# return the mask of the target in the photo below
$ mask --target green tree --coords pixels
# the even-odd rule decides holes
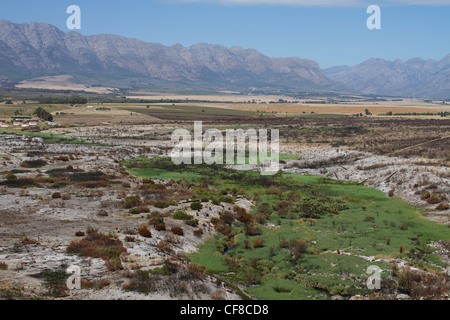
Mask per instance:
[[[38,107],[33,114],[37,115],[39,118],[45,121],[53,121],[53,117],[51,113],[48,112],[48,111],[41,107]]]

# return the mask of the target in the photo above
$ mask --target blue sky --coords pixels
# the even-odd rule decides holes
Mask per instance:
[[[82,28],[79,32],[85,35],[104,33],[114,34],[167,45],[181,44],[187,46],[203,42],[257,49],[264,54],[274,57],[296,56],[316,60],[323,68],[338,65],[354,65],[373,57],[393,60],[398,58],[404,60],[416,57],[439,59],[450,53],[450,0],[317,0],[313,1],[301,0],[146,0],[13,0],[0,0],[0,19],[6,19],[18,23],[35,21],[53,24],[66,32],[67,6],[74,4],[80,6],[82,15]],[[370,15],[365,12],[371,3],[381,6],[381,30],[367,30],[366,21]]]

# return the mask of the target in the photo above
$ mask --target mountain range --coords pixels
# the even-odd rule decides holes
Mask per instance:
[[[330,79],[344,85],[352,91],[361,93],[363,94],[411,97],[450,98],[450,54],[438,61],[432,59],[426,60],[419,58],[412,59],[405,61],[399,60],[391,61],[387,61],[383,59],[370,59],[353,67],[345,66],[334,67],[323,70],[324,74]]]
[[[33,22],[18,24],[5,20],[0,20],[0,80],[16,81],[54,75],[69,75],[87,84],[97,84],[121,87],[129,87],[138,84],[153,88],[197,89],[214,91],[229,90],[247,91],[256,89],[267,90],[288,90],[292,92],[302,92],[314,90],[348,92],[378,95],[435,97],[450,98],[450,55],[439,61],[418,59],[404,61],[386,61],[382,59],[371,59],[361,64],[351,67],[335,67],[322,70],[316,61],[295,57],[281,58],[272,58],[264,55],[256,50],[205,43],[184,47],[180,45],[168,46],[115,35],[96,35],[84,36],[75,31],[65,32],[50,24]]]
[[[252,87],[260,88],[319,89],[327,90],[340,87],[324,76],[317,62],[298,58],[270,58],[255,50],[238,47],[228,48],[222,45],[206,44],[198,44],[187,48],[180,45],[168,46],[131,39],[115,35],[98,35],[84,36],[77,32],[62,32],[54,26],[44,23],[17,24],[3,20],[0,23],[0,75],[18,78],[66,74],[84,76],[98,80],[119,79],[129,79],[169,86],[215,90],[225,90],[246,89]]]

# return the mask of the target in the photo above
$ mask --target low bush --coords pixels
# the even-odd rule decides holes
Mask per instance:
[[[184,235],[184,231],[181,227],[177,226],[175,226],[171,228],[172,233],[176,235],[182,236]]]
[[[158,231],[164,231],[166,230],[166,226],[163,217],[155,217],[151,218],[149,223],[154,226],[154,228]]]
[[[28,160],[21,163],[21,167],[28,168],[39,168],[44,166],[47,165],[47,162],[41,159],[37,159],[39,160]]]
[[[435,210],[442,211],[448,210],[450,207],[450,205],[447,203],[440,203],[435,209]]]
[[[429,198],[425,201],[429,204],[436,204],[440,202],[440,199],[437,197],[431,197]]]
[[[222,211],[219,215],[221,220],[226,224],[230,225],[234,222],[235,218],[235,217],[230,211],[224,210],[226,211]]]
[[[136,195],[132,196],[128,196],[123,200],[122,204],[123,208],[128,209],[135,207],[141,203],[141,200],[139,195]]]
[[[154,204],[155,207],[158,208],[162,209],[166,208],[170,206],[169,202],[165,200],[157,200]]]
[[[279,243],[279,247],[282,248],[289,248],[289,242],[286,240],[281,240]]]
[[[251,225],[247,225],[245,229],[245,234],[248,236],[257,236],[262,234],[262,229],[257,226]]]
[[[277,211],[284,209],[288,209],[292,204],[292,202],[283,200],[274,204],[273,207],[274,210]]]
[[[121,255],[127,252],[121,241],[109,235],[100,233],[95,229],[88,229],[84,238],[80,240],[72,241],[65,251],[69,254],[74,254],[85,257],[99,258],[104,259],[109,269],[114,271],[122,268],[120,260]]]
[[[138,229],[138,233],[142,236],[146,238],[150,238],[152,235],[151,230],[150,232],[149,225],[147,224],[141,224]]]
[[[431,196],[430,192],[426,191],[423,191],[421,195],[421,200],[426,200],[431,197]]]
[[[139,210],[136,208],[132,208],[129,210],[130,214],[135,215],[140,214]]]
[[[292,211],[298,213],[301,218],[309,218],[318,219],[325,215],[336,215],[342,210],[348,209],[348,206],[340,199],[336,199],[324,196],[309,196],[301,199],[293,205]]]
[[[103,181],[90,181],[86,182],[81,182],[77,184],[80,187],[91,189],[104,188],[109,186],[109,184],[107,182]]]
[[[166,253],[173,253],[173,246],[168,242],[164,240],[162,240],[157,244],[157,248],[163,252]]]
[[[37,187],[41,186],[37,183],[35,179],[27,178],[16,178],[18,179],[13,179],[7,180],[0,182],[0,185],[3,185],[12,188],[22,188],[33,187]]]
[[[200,237],[204,234],[204,230],[201,228],[194,230],[193,233],[196,237]]]
[[[190,208],[193,210],[200,210],[204,207],[203,206],[200,202],[193,202],[192,204],[191,202]]]
[[[62,194],[62,199],[66,201],[71,199],[71,196],[68,194],[64,194],[63,196]]]
[[[264,247],[265,241],[263,239],[257,238],[259,239],[255,239],[253,242],[254,249],[255,248],[260,248]]]
[[[102,209],[98,211],[97,216],[102,217],[107,217],[108,215],[107,211],[106,211]]]
[[[290,250],[293,261],[297,261],[305,254],[308,247],[308,245],[306,242],[299,240],[291,240],[290,243]]]
[[[398,288],[400,292],[410,295],[412,299],[418,300],[425,299],[435,300],[444,298],[450,291],[450,284],[448,276],[443,276],[436,274],[422,273],[414,271],[410,269],[404,269],[398,275]]]
[[[54,199],[58,199],[62,198],[62,197],[61,193],[57,192],[56,192],[52,194],[52,198]]]
[[[174,213],[173,217],[178,220],[189,220],[193,219],[193,216],[190,215],[180,210]]]
[[[9,180],[16,180],[17,178],[17,176],[13,175],[15,174],[10,173],[6,175],[6,179]]]

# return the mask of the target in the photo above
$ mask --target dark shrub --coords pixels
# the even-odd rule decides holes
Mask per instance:
[[[426,200],[428,204],[436,204],[440,202],[440,199],[437,197],[431,197]]]
[[[143,224],[139,227],[138,231],[140,235],[146,238],[150,238],[152,235],[151,230],[150,232],[149,225],[147,224]]]
[[[158,208],[162,209],[166,208],[170,206],[168,202],[164,200],[159,200],[155,202],[154,206]]]
[[[204,230],[201,228],[194,230],[193,233],[196,237],[200,237],[204,234]]]
[[[109,269],[114,271],[122,268],[120,260],[120,256],[126,252],[126,250],[123,246],[121,241],[111,236],[100,233],[95,229],[88,229],[86,233],[87,234],[83,239],[71,242],[65,251],[69,254],[75,254],[80,256],[98,258],[104,259]]]
[[[54,199],[58,199],[62,198],[62,195],[58,192],[56,192],[52,194],[52,198]]]
[[[260,235],[262,234],[262,230],[259,227],[251,225],[247,225],[245,229],[245,232],[247,236],[255,236]]]
[[[225,211],[227,210],[220,212],[220,219],[226,224],[230,225],[234,222],[235,218],[233,214],[229,211]]]
[[[150,224],[154,226],[154,228],[158,231],[164,231],[166,230],[166,226],[164,222],[164,218],[162,217],[154,217],[150,219]]]
[[[253,246],[256,248],[262,248],[264,245],[265,241],[262,239],[255,239],[253,242]]]
[[[442,203],[438,205],[435,209],[436,210],[441,211],[448,210],[450,207],[450,205],[447,203]]]
[[[421,200],[426,200],[431,197],[431,196],[430,192],[426,191],[423,191],[421,195]]]
[[[136,208],[132,208],[129,210],[130,214],[135,215],[140,214],[140,211]]]
[[[190,208],[193,210],[200,210],[204,207],[203,206],[200,202],[193,202],[192,204],[191,202]]]
[[[135,195],[133,196],[129,196],[124,199],[123,202],[122,206],[126,209],[130,209],[134,207],[135,207],[141,203],[141,200],[139,195]]]
[[[193,216],[190,215],[180,210],[174,213],[173,217],[178,220],[189,220],[193,219]]]
[[[175,226],[171,228],[172,233],[176,235],[182,236],[184,235],[184,231],[181,227]]]
[[[21,166],[25,168],[39,168],[44,166],[47,165],[47,162],[41,159],[37,159],[39,160],[28,160],[21,163]]]

